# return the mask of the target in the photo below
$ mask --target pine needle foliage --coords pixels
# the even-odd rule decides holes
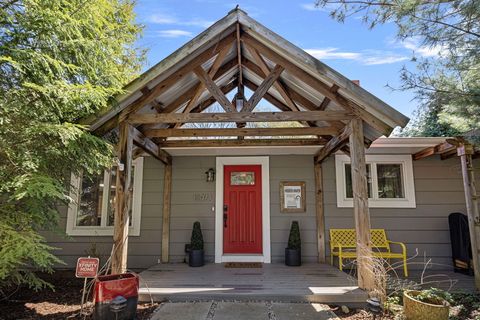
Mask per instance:
[[[415,69],[405,67],[400,70],[401,87],[392,89],[409,90],[414,92],[419,105],[415,118],[402,134],[406,136],[450,136],[468,132],[478,135],[475,140],[479,141],[478,132],[480,128],[480,2],[476,0],[444,0],[440,1],[418,0],[397,0],[393,1],[381,0],[316,0],[315,5],[327,9],[332,17],[341,22],[349,18],[359,18],[371,28],[388,23],[396,26],[398,44],[407,44],[409,48],[413,48],[412,62],[415,63]]]
[[[77,124],[79,120],[107,108],[113,96],[122,92],[122,87],[139,72],[145,54],[134,46],[142,27],[135,23],[134,2],[129,0],[8,0],[0,2],[0,275],[0,294],[10,287],[25,285],[37,289],[48,285],[34,275],[34,270],[51,271],[53,266],[62,262],[52,254],[55,249],[47,244],[41,231],[58,229],[59,209],[69,204],[70,172],[93,174],[100,172],[112,163],[114,149],[108,142],[90,134],[85,126]]]

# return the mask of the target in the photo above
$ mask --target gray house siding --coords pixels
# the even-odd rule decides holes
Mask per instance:
[[[451,265],[451,252],[448,219],[448,215],[453,212],[465,212],[465,202],[460,163],[457,158],[442,161],[437,157],[432,157],[413,162],[414,178],[416,197],[416,208],[370,208],[372,228],[385,228],[390,240],[404,242],[407,247],[407,256],[417,256],[410,261],[409,269],[420,269],[424,267],[424,262],[430,259],[436,268],[444,269]],[[334,157],[330,157],[324,164],[325,215],[327,233],[330,228],[354,228],[354,222],[351,208],[337,208],[336,202],[335,175],[335,168]]]
[[[413,209],[403,208],[370,208],[372,228],[386,228],[390,240],[406,242],[409,256],[413,256],[418,248],[418,255],[413,261],[410,268],[421,268],[423,260],[430,259],[439,265],[451,265],[449,236],[447,216],[452,212],[465,212],[465,203],[459,161],[455,158],[443,162],[434,157],[413,162],[414,168],[417,207]],[[272,262],[282,262],[291,222],[297,219],[300,224],[302,240],[302,253],[304,261],[317,261],[317,253],[313,161],[311,156],[270,156],[271,242]],[[205,182],[205,171],[215,167],[215,157],[173,157],[171,226],[170,230],[170,262],[182,262],[185,256],[184,251],[185,243],[189,242],[193,222],[200,221],[205,241],[206,258],[209,262],[214,260],[215,183]],[[129,268],[136,269],[146,268],[158,262],[161,254],[162,209],[163,193],[163,165],[158,161],[150,157],[145,157],[144,169],[141,227],[140,237],[129,237]],[[111,251],[112,240],[110,236],[92,237],[65,237],[59,234],[47,233],[47,239],[52,246],[61,248],[55,253],[67,263],[66,267],[73,267],[78,256],[85,255],[94,243],[104,261]],[[354,228],[353,212],[351,208],[337,208],[336,199],[335,162],[333,156],[324,162],[324,194],[326,233],[331,228]],[[307,201],[306,213],[280,213],[279,192],[279,181],[297,181],[306,181]],[[66,208],[61,208],[60,233],[65,230],[66,220]]]

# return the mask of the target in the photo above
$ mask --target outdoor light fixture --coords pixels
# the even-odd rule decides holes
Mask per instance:
[[[209,182],[214,182],[215,180],[215,170],[212,168],[209,169],[205,172],[206,176],[206,181]]]
[[[244,99],[243,95],[238,92],[237,93],[235,96],[235,104],[237,111],[241,111],[243,109],[244,105]]]

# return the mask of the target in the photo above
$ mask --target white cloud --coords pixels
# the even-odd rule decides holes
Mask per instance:
[[[192,36],[192,32],[184,30],[176,29],[170,29],[168,30],[161,30],[156,32],[159,37],[169,38],[186,37],[190,37]]]
[[[320,60],[336,59],[337,60],[350,60],[358,62],[365,65],[373,65],[390,64],[408,60],[408,57],[387,51],[371,50],[365,50],[358,52],[341,51],[337,48],[328,47],[328,48],[305,49],[305,51]]]
[[[157,13],[149,15],[146,19],[146,22],[163,25],[165,24],[169,25],[190,26],[205,28],[209,27],[214,21],[198,18],[194,18],[186,20],[181,20],[174,16],[162,13]]]
[[[417,38],[408,38],[401,42],[401,43],[404,48],[413,51],[414,53],[426,58],[439,56],[440,55],[446,50],[446,48],[441,46],[435,46],[431,47],[423,46],[420,44],[420,40]]]
[[[359,59],[361,54],[360,53],[352,52],[346,52],[338,51],[338,49],[329,47],[330,48],[310,49],[305,49],[305,51],[318,59],[340,59],[355,60]]]
[[[187,26],[196,26],[204,28],[210,27],[214,22],[214,21],[202,19],[195,18],[193,19],[181,22],[177,22],[177,24]]]
[[[147,19],[148,22],[158,24],[174,24],[178,21],[177,20],[175,17],[160,13],[156,13],[149,16]]]

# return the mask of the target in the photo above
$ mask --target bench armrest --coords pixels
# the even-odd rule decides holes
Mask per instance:
[[[397,242],[388,240],[386,241],[390,244],[394,244],[399,245],[402,249],[403,253],[406,254],[406,247],[404,243],[400,242]]]
[[[342,252],[342,246],[341,244],[337,244],[335,245],[331,245],[331,249],[332,251],[337,248],[338,248],[339,253],[341,250]]]

